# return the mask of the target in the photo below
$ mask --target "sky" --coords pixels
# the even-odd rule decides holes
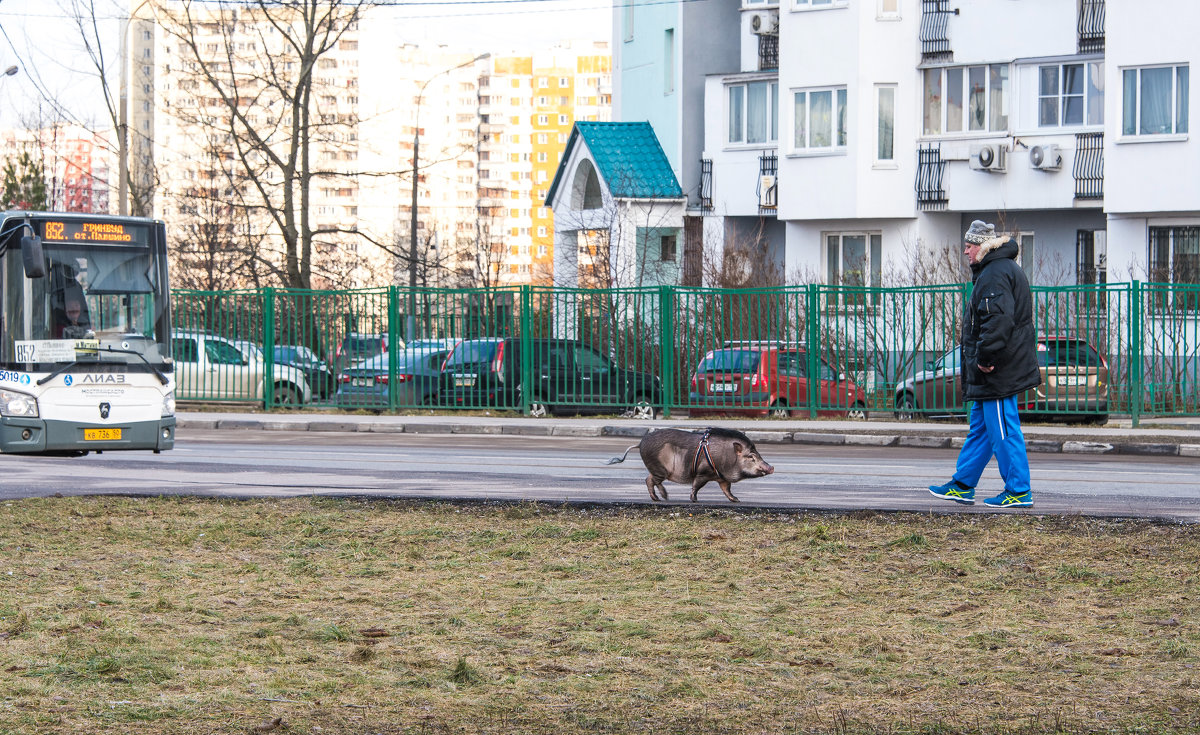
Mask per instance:
[[[0,0],[0,72],[16,63],[21,69],[15,76],[0,76],[0,128],[30,126],[37,118],[47,96],[67,101],[73,116],[91,123],[106,118],[100,87],[78,32],[63,9],[78,3],[96,3],[104,49],[116,74],[122,21],[129,4],[120,0]],[[387,20],[395,29],[397,41],[442,44],[480,53],[500,54],[511,51],[530,51],[567,40],[611,40],[612,0],[388,0]],[[118,89],[114,78],[111,88]]]

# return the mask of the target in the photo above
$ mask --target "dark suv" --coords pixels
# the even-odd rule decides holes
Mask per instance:
[[[531,415],[540,416],[555,412],[611,412],[615,407],[628,417],[654,419],[662,402],[662,382],[655,376],[622,368],[591,347],[577,340],[559,339],[533,339],[530,343],[530,386],[527,392],[522,382],[522,343],[518,338],[464,340],[455,347],[442,366],[440,400],[441,405],[466,408],[493,407],[520,409],[528,399]]]
[[[697,367],[692,378],[688,407],[690,416],[717,415],[786,417],[807,411],[809,394],[808,353],[803,345],[751,344],[742,343],[709,352]],[[859,419],[867,419],[866,396],[861,388],[818,358],[818,415]]]

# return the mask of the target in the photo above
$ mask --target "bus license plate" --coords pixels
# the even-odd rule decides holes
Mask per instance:
[[[118,428],[108,428],[104,429],[84,429],[84,441],[113,441],[122,439],[122,429]]]

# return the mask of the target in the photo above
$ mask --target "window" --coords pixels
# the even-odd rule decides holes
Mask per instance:
[[[1035,254],[1035,237],[1033,232],[1021,232],[1014,235],[1019,247],[1019,262],[1028,279],[1032,282],[1034,279],[1034,271],[1036,267]]]
[[[794,92],[793,101],[793,148],[797,150],[820,150],[843,149],[846,145],[846,113],[847,95],[845,86],[838,88],[803,90]]]
[[[896,87],[892,85],[879,85],[877,89],[877,138],[876,161],[894,161],[894,135],[895,97]]]
[[[815,9],[839,6],[843,6],[847,4],[847,0],[793,0],[793,6],[797,9]]]
[[[899,0],[878,0],[877,15],[877,19],[897,19],[900,17]]]
[[[1181,226],[1177,227],[1150,227],[1149,256],[1150,271],[1149,278],[1152,282],[1195,284],[1200,283],[1200,226]]]
[[[968,132],[1002,132],[1008,129],[1008,88],[1009,66],[1002,64],[983,66],[935,68],[923,70],[923,130],[925,135]]]
[[[660,260],[664,261],[675,262],[677,250],[677,236],[673,234],[669,235],[662,235],[660,241]]]
[[[663,62],[662,66],[664,76],[663,95],[671,95],[674,91],[674,80],[675,76],[674,59],[675,50],[674,47],[674,28],[669,28],[664,31]]]
[[[631,42],[634,37],[634,15],[635,3],[629,2],[624,5],[623,22],[623,42]]]
[[[1122,134],[1129,136],[1183,134],[1188,133],[1189,69],[1187,65],[1122,69],[1123,88],[1122,121]]]
[[[548,125],[548,115],[538,115],[537,119],[539,125]]]
[[[827,280],[828,284],[837,284],[853,286],[878,286],[881,282],[881,233],[834,233],[826,235]]]
[[[1037,66],[1037,127],[1096,125],[1103,125],[1103,62],[1045,65]]]
[[[759,81],[729,86],[727,96],[729,108],[728,142],[754,144],[778,141],[778,83],[773,81]]]

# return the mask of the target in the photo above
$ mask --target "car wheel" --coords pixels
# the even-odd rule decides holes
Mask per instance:
[[[853,405],[848,412],[847,417],[849,420],[863,421],[867,420],[868,416],[867,410],[865,405],[860,402]]]
[[[903,393],[896,401],[894,414],[896,419],[903,421],[910,421],[915,420],[917,413],[917,407],[914,396],[908,393]]]
[[[653,420],[657,418],[657,411],[655,406],[646,399],[642,398],[637,400],[635,404],[626,410],[622,415],[625,417],[640,420]]]
[[[273,396],[273,404],[279,406],[293,406],[301,404],[300,397],[298,392],[290,385],[275,385]]]
[[[779,401],[770,406],[768,410],[768,418],[782,419],[789,418],[790,412],[786,403],[786,402]]]
[[[531,402],[529,408],[529,415],[532,417],[539,418],[544,417],[549,415],[549,407],[544,403],[536,399]]]

